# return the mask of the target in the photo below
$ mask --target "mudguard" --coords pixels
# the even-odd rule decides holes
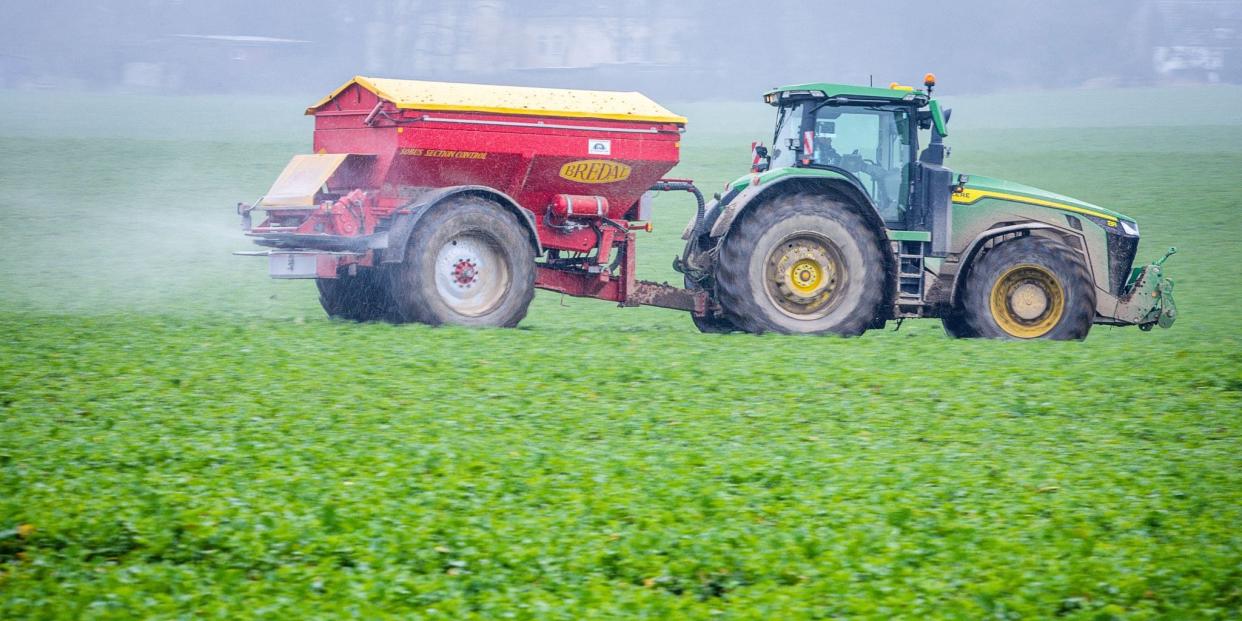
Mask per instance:
[[[844,199],[866,208],[861,210],[864,217],[879,231],[884,231],[884,223],[874,205],[855,177],[843,171],[815,169],[789,169],[785,168],[762,175],[753,175],[751,183],[725,204],[717,209],[718,213],[713,219],[710,213],[708,217],[711,222],[710,237],[717,238],[726,234],[736,219],[748,206],[767,194],[787,187],[791,184],[806,184],[838,194]]]
[[[1025,222],[1020,224],[1000,227],[989,229],[979,234],[969,242],[961,252],[959,264],[964,267],[969,266],[973,263],[980,248],[990,239],[1012,233],[1044,229],[1053,230],[1063,234],[1071,232],[1048,224],[1039,222]],[[954,277],[949,299],[952,304],[957,304],[963,278]]]
[[[474,195],[493,201],[515,214],[525,227],[536,255],[542,254],[543,250],[537,232],[533,213],[519,206],[517,202],[504,193],[485,186],[473,185],[465,185],[431,189],[419,195],[409,203],[394,212],[392,224],[388,231],[386,249],[393,250],[404,249],[414,228],[423,215],[433,206],[450,197],[461,195]],[[382,263],[402,263],[405,258],[405,252],[384,252]]]

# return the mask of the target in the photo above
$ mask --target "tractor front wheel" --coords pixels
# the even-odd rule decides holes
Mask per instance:
[[[1093,282],[1081,255],[1063,243],[1049,238],[1029,236],[1004,242],[988,251],[971,269],[962,292],[962,310],[966,328],[977,335],[990,338],[1021,339],[1082,340],[1086,337],[1094,320],[1096,300]]]
[[[743,214],[723,241],[716,272],[717,291],[727,318],[740,329],[756,333],[766,332],[859,335],[873,323],[884,294],[885,268],[876,231],[857,213],[844,204],[819,194],[799,193],[777,197]]]
[[[957,339],[962,338],[976,338],[979,336],[969,325],[966,321],[964,314],[960,309],[955,307],[947,314],[941,318],[943,328],[946,334],[951,338]]]
[[[479,327],[514,327],[523,319],[534,294],[535,269],[533,248],[524,229],[516,216],[494,203],[478,197],[462,196],[435,205],[420,219],[410,237],[404,262],[392,267],[389,289],[404,320],[434,325],[446,324]]]

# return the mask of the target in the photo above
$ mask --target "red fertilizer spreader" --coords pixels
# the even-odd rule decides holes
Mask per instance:
[[[652,192],[682,190],[695,194],[702,217],[703,197],[689,180],[662,179],[677,163],[685,120],[638,93],[493,86],[356,77],[305,111],[315,117],[313,154],[295,155],[268,192],[253,205],[238,205],[248,235],[268,250],[238,254],[268,255],[271,277],[316,279],[324,309],[332,316],[349,319],[442,324],[513,326],[524,317],[535,287],[618,302],[621,306],[653,305],[690,311],[700,317],[709,311],[705,292],[635,280],[635,231],[649,230]],[[266,215],[253,225],[255,210]]]

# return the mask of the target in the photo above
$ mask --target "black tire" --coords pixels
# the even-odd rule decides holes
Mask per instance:
[[[1095,317],[1095,287],[1082,255],[1063,243],[1049,238],[1029,236],[1003,242],[987,252],[970,269],[961,298],[963,314],[967,327],[983,338],[1022,339],[1080,340],[1086,338]]]
[[[743,330],[755,333],[763,332],[833,334],[852,336],[862,334],[875,320],[884,295],[885,267],[876,232],[860,215],[844,204],[818,194],[799,193],[777,197],[743,214],[723,240],[715,275],[720,303],[730,321]],[[798,265],[808,260],[819,264],[813,284],[824,289],[806,289],[806,305],[793,300],[790,290],[779,290],[774,274],[795,274]],[[787,266],[792,253],[802,253],[809,257]]]
[[[398,321],[393,301],[388,292],[385,281],[376,268],[359,268],[355,276],[343,275],[335,279],[316,279],[320,304],[330,317],[339,319],[362,322],[371,321]]]
[[[390,269],[389,288],[400,316],[406,321],[437,325],[445,324],[478,327],[514,327],[524,318],[534,294],[535,271],[534,252],[525,228],[515,215],[494,203],[475,196],[457,196],[431,207],[418,222],[410,236],[404,261]]]
[[[972,329],[967,323],[963,313],[959,308],[955,308],[941,318],[943,327],[946,334],[951,338],[978,338],[979,334]]]
[[[726,317],[720,316],[706,316],[702,317],[691,314],[691,319],[700,332],[704,333],[723,334],[739,331],[738,327]],[[688,290],[701,290],[702,286],[688,276],[684,276],[684,286]]]

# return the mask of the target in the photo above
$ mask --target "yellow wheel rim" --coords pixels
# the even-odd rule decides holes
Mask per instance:
[[[802,259],[791,265],[786,276],[791,288],[802,296],[812,295],[818,287],[823,278],[824,266],[814,260],[808,259]]]
[[[1024,339],[1037,338],[1050,332],[1060,321],[1064,313],[1065,296],[1063,288],[1053,273],[1044,266],[1025,264],[1012,267],[1003,273],[994,284],[990,297],[990,311],[998,326],[1011,336]]]
[[[797,233],[785,239],[769,253],[767,263],[767,291],[770,298],[784,313],[799,319],[813,319],[826,315],[839,299],[844,286],[843,261],[835,244],[817,233]]]

